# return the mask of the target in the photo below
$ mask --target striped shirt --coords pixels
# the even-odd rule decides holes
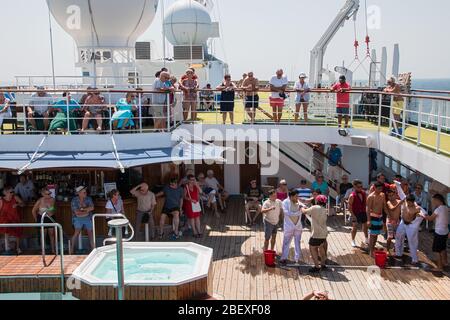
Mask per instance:
[[[311,198],[312,196],[312,190],[308,188],[298,188],[297,191],[298,195],[301,200],[306,200]]]

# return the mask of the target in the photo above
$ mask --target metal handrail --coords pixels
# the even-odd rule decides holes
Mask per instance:
[[[46,267],[48,266],[45,259],[46,254],[45,249],[45,229],[42,225],[41,230],[41,242],[42,258],[44,266]],[[44,224],[44,220],[46,216],[47,217],[53,222],[51,223],[56,223],[56,222],[53,218],[49,216],[47,211],[42,214],[40,223],[43,224]],[[55,252],[57,256],[58,254],[58,245],[57,247],[58,239],[58,229],[59,228],[55,227]]]
[[[64,257],[63,234],[63,229],[61,225],[62,224],[54,223],[16,223],[12,224],[0,224],[0,228],[33,228],[54,227],[59,229],[59,235],[60,255],[61,273],[60,277],[61,293],[65,295],[65,286],[64,282],[65,278],[64,269]]]
[[[96,239],[96,235],[95,220],[97,217],[110,218],[120,218],[127,219],[127,217],[123,214],[94,214],[92,217],[93,229],[94,249],[97,248]],[[131,231],[131,235],[129,238],[121,240],[124,242],[128,242],[130,241],[134,238],[135,232],[133,227],[130,222],[128,225],[130,227]],[[103,246],[105,246],[106,242],[113,242],[115,241],[115,237],[113,241],[112,238],[109,239],[105,239],[103,243]],[[111,240],[112,241],[107,241],[107,240]]]

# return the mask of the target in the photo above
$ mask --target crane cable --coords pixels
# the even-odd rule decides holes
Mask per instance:
[[[368,21],[368,17],[367,8],[368,10],[367,4],[367,0],[365,0],[365,17],[366,35],[365,42],[367,47],[367,51],[366,53],[367,57],[369,57],[371,56],[370,49],[370,44],[371,40],[369,34]]]

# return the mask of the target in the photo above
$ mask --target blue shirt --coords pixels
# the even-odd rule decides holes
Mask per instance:
[[[320,190],[323,195],[326,195],[328,191],[328,186],[327,182],[323,181],[321,185],[319,185],[317,181],[314,181],[312,185],[313,190]]]
[[[306,200],[311,198],[312,196],[312,190],[308,188],[299,188],[295,191],[297,191],[298,195],[301,200]]]
[[[165,186],[163,190],[165,197],[166,197],[164,206],[167,210],[168,209],[180,208],[181,202],[183,198],[183,189],[180,187],[174,189],[169,186]]]
[[[76,216],[75,212],[80,210],[81,206],[80,200],[79,196],[77,196],[72,199],[71,206],[73,216]],[[84,201],[84,207],[94,207],[94,205],[93,201],[91,197],[86,197]]]
[[[342,158],[342,153],[340,149],[338,148],[334,148],[336,149],[329,149],[328,156],[329,156],[329,160],[328,162],[330,166],[337,166],[340,162]]]
[[[71,99],[69,103],[68,104],[67,99],[64,99],[60,100],[53,105],[53,108],[60,109],[65,113],[67,112],[67,105],[69,109],[69,112],[71,112],[77,109],[80,109],[80,106],[76,100]]]

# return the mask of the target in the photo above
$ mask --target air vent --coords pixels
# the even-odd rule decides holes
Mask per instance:
[[[203,60],[204,58],[203,54],[204,54],[203,46],[174,46],[174,59],[177,60]],[[191,53],[191,49],[192,47],[192,51]]]
[[[370,147],[371,145],[371,141],[370,137],[366,136],[351,136],[351,140],[353,145],[364,147]]]
[[[136,42],[135,51],[136,56],[136,60],[151,60],[151,46],[150,42]]]

